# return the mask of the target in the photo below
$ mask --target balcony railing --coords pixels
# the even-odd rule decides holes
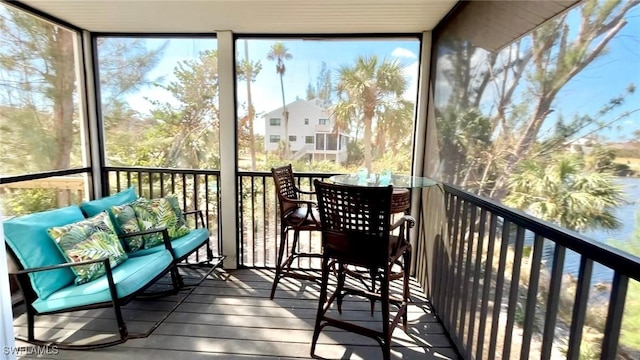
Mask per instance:
[[[277,257],[280,223],[275,186],[270,172],[239,172],[237,177],[238,181],[238,223],[239,227],[238,238],[240,249],[238,256],[240,266],[247,267],[275,267]],[[298,250],[303,252],[312,251],[319,252],[320,238],[318,233],[303,232],[300,237]],[[311,191],[314,179],[326,179],[333,174],[319,173],[300,173],[295,175],[297,186],[302,190]],[[320,268],[320,262],[315,259],[298,260],[294,265],[301,268]],[[289,247],[285,256],[289,255]]]
[[[136,188],[137,194],[148,198],[161,197],[171,194],[175,194],[184,210],[202,210],[207,227],[212,235],[209,243],[215,255],[223,253],[221,236],[219,232],[220,196],[220,170],[200,170],[124,167],[105,167],[104,172],[104,189],[106,195],[113,194],[132,186]],[[191,220],[195,221],[195,214]],[[200,260],[196,256],[196,261]]]
[[[448,185],[422,190],[420,213],[416,214],[420,221],[414,252],[414,273],[429,297],[435,311],[464,358],[551,358],[557,355],[571,359],[581,358],[586,346],[596,340],[600,359],[615,358],[630,350],[619,346],[621,331],[624,325],[628,286],[640,280],[640,258],[522,213]],[[220,196],[220,171],[117,167],[104,168],[103,185],[108,195],[134,185],[141,196],[154,197],[176,193],[185,209],[199,209],[204,211],[207,224],[213,235],[211,244],[215,251],[223,252],[219,232]],[[279,218],[274,184],[270,172],[237,172],[238,246],[238,266],[275,268],[279,232]],[[295,175],[298,187],[310,191],[314,179],[324,179],[332,174],[300,173]],[[301,235],[299,251],[320,251],[319,233]],[[594,288],[593,271],[604,267],[611,278],[610,283]],[[567,276],[567,261],[569,257],[579,264],[573,277]],[[301,268],[319,268],[319,263],[306,259],[295,264]],[[33,179],[3,179],[2,184],[6,184]],[[595,329],[599,336],[587,334],[586,328]],[[601,309],[603,313],[593,313],[594,309]],[[52,173],[57,176],[70,174]]]
[[[424,287],[429,289],[432,305],[464,358],[512,358],[527,359],[531,357],[547,359],[558,353],[570,359],[581,359],[581,344],[585,348],[586,327],[599,327],[588,321],[593,308],[604,308],[597,338],[602,342],[596,345],[602,359],[615,359],[623,349],[618,349],[629,280],[640,280],[640,258],[519,212],[510,210],[499,204],[473,195],[455,187],[444,185],[439,197],[447,217],[442,218],[441,227],[433,226],[432,230],[420,237],[416,274]],[[612,274],[611,286],[601,285],[604,289],[596,294],[592,281],[593,264],[601,264]],[[569,256],[579,259],[579,270],[575,278],[566,275],[566,263]]]

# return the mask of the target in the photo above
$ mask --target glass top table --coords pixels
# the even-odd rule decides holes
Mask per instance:
[[[392,174],[390,179],[385,179],[381,180],[380,174],[370,174],[366,179],[361,179],[358,174],[344,174],[340,175],[335,175],[328,178],[328,180],[336,184],[373,187],[382,187],[390,185],[400,188],[420,188],[438,185],[436,181],[429,178],[416,176],[396,174]]]

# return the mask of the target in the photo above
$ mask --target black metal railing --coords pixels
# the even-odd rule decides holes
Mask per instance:
[[[442,185],[440,194],[441,208],[445,213],[439,226],[433,226],[419,237],[416,277],[428,291],[435,310],[463,357],[471,359],[510,358],[526,359],[530,357],[548,359],[559,355],[568,359],[591,358],[610,359],[636,353],[634,349],[624,349],[619,345],[628,285],[640,279],[640,258],[517,211],[511,210],[495,202],[471,194],[453,186]],[[610,282],[593,284],[594,265],[611,278]],[[576,265],[572,275],[568,275],[569,258]]]
[[[440,185],[422,193],[414,266],[415,276],[426,291],[435,311],[463,357],[479,359],[492,358],[549,358],[560,356],[572,359],[598,357],[604,359],[620,357],[632,358],[639,353],[621,342],[621,330],[624,326],[629,287],[640,287],[640,258],[494,202],[449,185]],[[108,167],[103,169],[104,194],[109,195],[134,185],[140,196],[157,197],[172,193],[178,196],[184,209],[198,209],[204,212],[207,225],[211,232],[213,250],[222,254],[219,220],[220,208],[220,171],[126,167]],[[237,172],[238,246],[238,266],[274,268],[279,244],[279,213],[273,180],[269,172]],[[333,174],[298,173],[294,175],[300,189],[312,191],[314,179],[325,179]],[[308,233],[301,236],[299,251],[320,251],[320,233]],[[66,176],[85,173],[87,169],[76,169],[71,172],[38,174],[25,178],[2,179],[1,184],[8,184],[55,176]],[[319,268],[319,264],[305,258],[296,265],[301,268]],[[594,274],[598,273],[601,279],[604,270],[608,281],[594,283]],[[567,269],[572,261],[575,269]]]
[[[275,268],[279,241],[280,222],[275,186],[270,172],[238,172],[237,176],[238,200],[238,218],[239,266],[246,267],[260,267]],[[300,237],[299,246],[299,251],[321,252],[321,242],[319,233],[303,232]],[[313,179],[324,179],[334,174],[318,173],[295,173],[296,185],[302,190],[312,191]],[[293,265],[303,268],[320,268],[320,262],[315,259],[302,259]]]
[[[184,210],[199,210],[203,211],[206,225],[211,235],[210,244],[214,253],[223,254],[222,241],[220,234],[219,218],[220,210],[220,170],[172,169],[132,167],[105,167],[103,189],[105,196],[113,194],[133,186],[136,190],[139,196],[150,198],[161,197],[171,194],[176,195]],[[186,219],[195,223],[195,216],[191,219]]]

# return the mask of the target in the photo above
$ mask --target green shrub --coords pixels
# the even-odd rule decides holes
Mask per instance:
[[[2,204],[3,214],[7,216],[18,216],[57,208],[57,190],[53,189],[45,189],[40,188],[36,189],[20,189],[5,193],[2,200]]]

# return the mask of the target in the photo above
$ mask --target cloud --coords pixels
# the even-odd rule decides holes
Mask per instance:
[[[403,69],[403,74],[408,81],[408,87],[403,96],[407,100],[414,101],[415,103],[417,96],[417,92],[419,63],[420,62],[416,61]]]
[[[402,57],[414,59],[417,58],[417,55],[413,53],[413,52],[409,50],[404,48],[398,47],[392,51],[392,56],[397,57]]]

